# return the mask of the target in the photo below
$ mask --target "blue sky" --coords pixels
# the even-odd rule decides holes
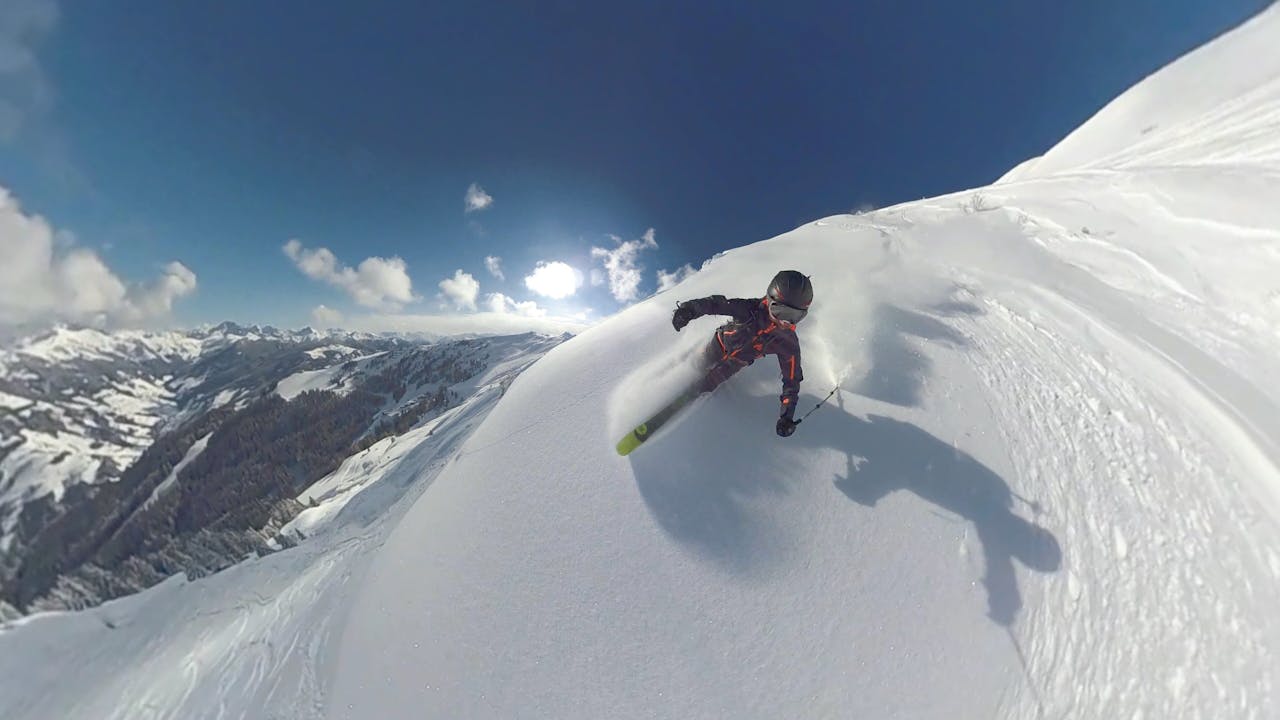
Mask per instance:
[[[53,279],[0,308],[0,322],[36,322],[76,312],[120,322],[166,321],[189,325],[226,319],[301,327],[321,304],[350,322],[365,316],[450,316],[453,330],[492,320],[474,311],[598,318],[654,291],[658,275],[823,216],[986,184],[1023,159],[1043,152],[1126,87],[1261,9],[1262,0],[1092,0],[1061,2],[604,3],[376,2],[174,2],[139,5],[13,0],[0,9],[0,188],[7,190],[9,244],[47,235]],[[566,263],[583,283],[567,298],[541,295],[524,282],[539,263]],[[463,199],[474,183],[492,202],[468,213]],[[485,269],[487,256],[501,257],[502,280]]]

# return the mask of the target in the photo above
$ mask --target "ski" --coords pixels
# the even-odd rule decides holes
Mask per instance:
[[[690,389],[682,394],[647,420],[629,432],[617,443],[616,448],[619,455],[626,456],[637,448],[647,440],[682,409],[699,395],[698,389]]]

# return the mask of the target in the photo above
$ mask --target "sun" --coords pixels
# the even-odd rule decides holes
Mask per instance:
[[[573,295],[583,283],[583,274],[566,263],[559,261],[539,261],[530,275],[525,278],[526,287],[533,292],[544,297],[555,299],[562,299]]]

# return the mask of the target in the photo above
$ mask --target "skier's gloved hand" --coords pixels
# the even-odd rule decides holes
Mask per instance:
[[[673,326],[676,331],[682,330],[690,321],[696,317],[696,312],[686,304],[679,304],[673,314],[672,321]]]
[[[795,432],[795,428],[799,425],[801,421],[795,420],[784,416],[779,418],[776,425],[776,432],[781,437],[789,437]]]

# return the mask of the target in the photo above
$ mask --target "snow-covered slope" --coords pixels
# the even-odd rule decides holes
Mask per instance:
[[[1041,157],[1028,160],[1006,174],[1001,182],[1097,168],[1226,165],[1276,160],[1280,153],[1280,133],[1268,105],[1280,80],[1280,53],[1276,53],[1277,32],[1271,9],[1230,33],[1230,41],[1214,42],[1170,64],[1107,105],[1100,112]]]
[[[334,499],[366,472],[385,493],[360,493],[300,546],[194,584],[171,584],[88,613],[30,618],[0,636],[0,715],[7,717],[533,717],[544,718],[1009,717],[1273,717],[1280,713],[1280,619],[1273,608],[1280,591],[1280,257],[1280,42],[1280,9],[1275,8],[1116,100],[1126,119],[1113,125],[1111,107],[1045,157],[999,185],[860,215],[833,217],[719,256],[686,282],[559,345],[505,391],[482,394],[431,429],[371,448],[314,491]],[[758,363],[691,408],[628,459],[613,454],[615,440],[695,374],[689,362],[716,323],[703,318],[676,336],[668,323],[671,300],[715,293],[757,297],[777,269],[811,272],[818,297],[801,330],[806,375],[802,410],[839,388],[788,440],[772,436],[779,387],[772,362]],[[1208,106],[1184,102],[1201,77],[1237,78]],[[1144,113],[1179,129],[1142,135]]]

